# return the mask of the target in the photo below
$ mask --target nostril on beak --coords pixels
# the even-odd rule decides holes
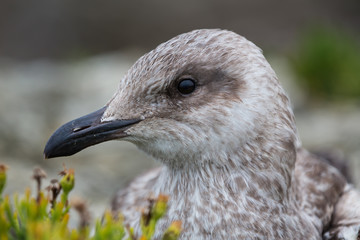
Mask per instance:
[[[73,132],[77,132],[90,127],[90,125],[87,126],[77,127],[76,127],[72,130]]]

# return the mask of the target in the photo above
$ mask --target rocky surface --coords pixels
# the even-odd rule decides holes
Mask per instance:
[[[44,168],[48,174],[47,184],[62,168],[62,164],[75,169],[76,173],[76,187],[73,194],[87,199],[91,206],[91,210],[98,216],[104,211],[116,190],[122,187],[136,175],[147,169],[157,165],[155,161],[137,149],[131,144],[124,142],[110,142],[87,149],[74,156],[63,158],[44,160],[42,154],[43,149],[48,138],[57,127],[68,121],[98,109],[103,106],[116,90],[118,81],[132,64],[139,54],[113,53],[75,62],[53,62],[42,60],[19,63],[4,60],[0,60],[0,162],[4,163],[10,167],[8,184],[5,193],[22,192],[25,186],[34,187],[31,180],[32,170],[36,165]],[[304,105],[305,95],[296,85],[284,59],[280,58],[269,58],[271,62],[293,101],[296,111],[297,124],[304,146],[312,150],[327,149],[343,152],[348,160],[355,184],[360,188],[360,108],[355,106],[343,105],[309,108]]]

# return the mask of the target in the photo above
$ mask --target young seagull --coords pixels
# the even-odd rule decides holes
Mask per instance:
[[[121,80],[118,90],[109,102],[102,109],[63,125],[49,139],[44,152],[46,158],[72,155],[89,146],[113,139],[130,141],[162,163],[163,167],[151,171],[137,178],[124,190],[118,193],[113,202],[113,209],[124,214],[126,221],[139,233],[140,210],[146,206],[148,197],[162,193],[170,196],[167,214],[158,224],[155,235],[157,240],[173,220],[182,220],[183,227],[180,239],[355,239],[359,237],[360,219],[360,194],[349,185],[337,170],[303,149],[297,133],[294,116],[287,96],[279,83],[276,75],[264,57],[261,50],[248,40],[230,31],[214,29],[204,29],[182,34],[162,44],[139,59]]]

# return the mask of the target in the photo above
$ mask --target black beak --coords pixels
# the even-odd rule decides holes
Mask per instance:
[[[51,158],[63,156],[70,156],[90,146],[103,142],[127,136],[124,131],[130,126],[141,121],[140,119],[120,120],[105,122],[101,122],[100,120],[106,108],[105,106],[99,110],[69,122],[58,128],[50,138],[45,146],[44,153],[45,158]]]

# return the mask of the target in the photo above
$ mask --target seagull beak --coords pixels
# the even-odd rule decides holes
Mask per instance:
[[[44,150],[44,154],[45,158],[51,158],[63,156],[70,156],[90,146],[103,142],[124,137],[128,135],[124,132],[130,126],[141,121],[140,119],[121,120],[117,120],[106,122],[101,122],[101,118],[107,107],[106,106],[98,110],[85,116],[76,119],[65,124],[56,130],[47,143]]]

